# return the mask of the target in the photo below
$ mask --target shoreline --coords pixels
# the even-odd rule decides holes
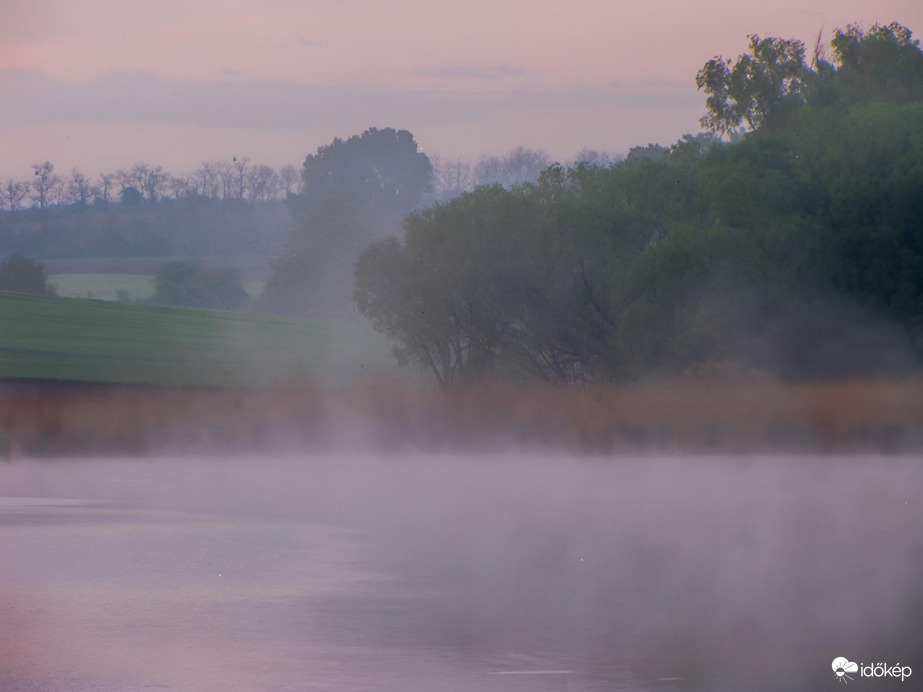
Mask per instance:
[[[662,452],[740,454],[753,452],[866,453],[907,453],[923,451],[923,380],[860,380],[807,384],[786,384],[770,381],[677,381],[628,386],[518,386],[495,382],[441,390],[388,380],[369,380],[337,386],[323,386],[306,382],[264,387],[196,387],[20,379],[0,381],[0,456],[81,456],[93,454],[240,453],[342,448],[393,451],[501,451],[505,449],[544,449],[586,454]]]

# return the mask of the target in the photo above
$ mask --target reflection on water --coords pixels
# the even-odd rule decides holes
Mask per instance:
[[[582,459],[517,455],[352,457],[29,462],[0,465],[0,690],[644,690],[819,689],[834,683],[831,659],[902,662],[923,675],[923,598],[916,586],[923,567],[923,515],[919,459],[891,457]]]

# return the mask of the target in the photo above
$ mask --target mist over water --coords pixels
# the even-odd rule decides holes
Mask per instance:
[[[0,468],[0,690],[210,689],[481,690],[818,689],[836,683],[829,662],[841,655],[852,661],[903,663],[923,673],[922,597],[917,586],[923,565],[923,512],[919,499],[921,472],[915,457],[653,457],[590,458],[517,454],[380,456],[360,453],[235,459],[190,458],[7,463]]]

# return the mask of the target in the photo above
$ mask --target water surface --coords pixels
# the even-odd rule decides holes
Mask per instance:
[[[909,457],[665,457],[579,458],[520,454],[381,456],[341,454],[272,458],[24,461],[0,464],[0,690],[649,690],[824,689],[837,682],[829,665],[834,657],[908,664],[923,677],[923,598],[918,587],[923,568],[923,516],[920,459]]]

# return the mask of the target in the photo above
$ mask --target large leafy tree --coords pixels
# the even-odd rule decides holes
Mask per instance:
[[[540,220],[532,204],[521,196],[508,194],[499,186],[482,188],[408,217],[403,245],[391,237],[369,246],[356,265],[356,299],[360,312],[372,319],[375,328],[401,342],[396,353],[401,362],[413,362],[431,370],[442,384],[481,378],[504,367],[511,332],[517,328],[517,292],[523,290],[520,263],[528,261],[528,244],[516,244],[517,231],[534,227]]]
[[[337,139],[306,158],[302,172],[303,192],[289,199],[296,214],[302,216],[259,301],[261,308],[271,311],[319,317],[342,316],[350,312],[353,287],[352,268],[364,246],[376,238],[399,232],[404,216],[419,203],[422,194],[431,188],[433,169],[428,157],[420,151],[411,133],[405,130],[371,128],[345,140]]]
[[[837,66],[836,77],[843,101],[850,103],[886,102],[899,104],[923,100],[923,54],[918,40],[914,40],[909,29],[897,23],[886,25],[874,25],[867,32],[854,24],[835,32],[831,44]]]
[[[742,128],[754,130],[804,102],[806,89],[811,72],[805,61],[805,49],[802,41],[774,38],[762,38],[755,34],[750,36],[749,52],[740,55],[735,62],[719,56],[707,62],[696,77],[697,87],[708,95],[707,104],[708,113],[701,120],[703,127],[721,134],[730,134]]]
[[[702,127],[722,135],[730,135],[743,131],[753,131],[764,125],[772,126],[803,105],[847,107],[861,103],[880,102],[899,104],[923,100],[923,52],[909,29],[897,23],[874,25],[867,31],[854,25],[835,31],[831,42],[832,62],[828,62],[819,41],[810,67],[806,62],[804,45],[801,41],[751,35],[749,50],[734,61],[719,56],[707,62],[696,76],[697,87],[707,94],[707,113],[701,120]]]
[[[832,64],[816,54],[813,69],[805,67],[800,43],[751,37],[751,52],[736,63],[711,62],[714,92],[714,131],[749,130],[747,136],[729,144],[712,134],[685,137],[674,145],[633,148],[626,159],[606,168],[584,164],[546,169],[536,183],[510,188],[483,188],[409,217],[403,242],[393,238],[369,246],[356,267],[358,307],[381,331],[397,340],[399,358],[430,368],[442,384],[494,376],[568,381],[647,378],[712,364],[764,368],[791,379],[907,371],[919,366],[923,352],[923,150],[923,99],[912,96],[923,82],[916,69],[920,48],[898,24],[865,32],[851,28],[836,34]],[[878,92],[860,88],[873,74]]]
[[[307,156],[302,169],[303,192],[297,199],[297,204],[307,211],[326,197],[347,197],[363,210],[393,218],[401,218],[419,203],[422,194],[431,189],[433,169],[428,157],[418,149],[417,142],[409,131],[390,128],[377,129],[373,127],[358,135],[354,135],[345,140],[337,138],[330,144],[318,148],[316,153]]]

